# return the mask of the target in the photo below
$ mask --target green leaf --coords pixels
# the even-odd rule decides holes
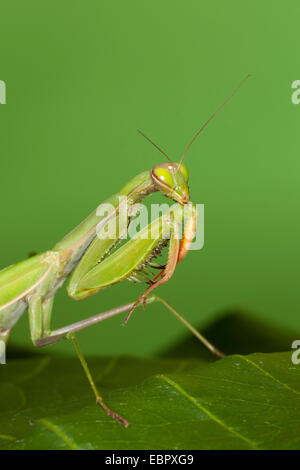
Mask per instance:
[[[292,365],[290,352],[268,354],[236,355],[211,363],[198,359],[138,359],[126,357],[117,357],[110,359],[89,359],[92,371],[108,405],[128,419],[131,424],[127,430],[106,415],[97,405],[77,359],[45,356],[12,360],[0,369],[0,449],[264,449],[298,449],[300,445],[300,419],[298,410],[300,406],[300,366]]]
[[[300,420],[298,410],[300,402],[300,366],[292,365],[290,352],[267,354],[234,355],[218,361],[197,341],[190,336],[161,354],[161,358],[153,359],[122,357],[88,359],[90,368],[108,406],[123,415],[131,424],[127,430],[107,416],[101,408],[95,405],[95,400],[78,360],[53,355],[47,356],[37,353],[30,357],[32,351],[8,347],[8,364],[0,367],[0,449],[216,449],[298,449],[300,445]],[[289,349],[293,340],[300,335],[282,332],[273,327],[240,313],[235,313],[222,318],[203,333],[226,353],[243,353]]]

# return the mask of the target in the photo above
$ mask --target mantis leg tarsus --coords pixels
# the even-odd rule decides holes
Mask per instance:
[[[112,417],[111,418],[116,420],[126,428],[130,425],[127,420],[122,417],[122,416],[108,408],[104,402],[103,401],[101,397],[96,397],[96,402],[104,409],[108,416]]]
[[[74,333],[69,333],[67,336],[72,342],[77,355],[84,370],[86,376],[95,395],[96,399],[96,403],[102,407],[106,411],[107,415],[121,423],[124,427],[128,428],[129,424],[127,420],[117,413],[111,410],[105,403],[92,377],[90,370],[86,361],[79,347],[79,345],[75,336]]]
[[[121,326],[126,326],[132,314],[139,304],[140,303],[140,299],[137,300],[139,301],[136,301],[132,307],[129,312],[126,316],[124,321],[121,324]]]
[[[127,323],[135,309],[142,303],[143,310],[144,309],[146,308],[147,300],[148,295],[147,294],[148,288],[146,292],[140,296],[137,300],[132,306],[125,318],[125,319],[121,325],[122,326],[126,326]],[[154,284],[151,284],[151,286],[154,286]]]

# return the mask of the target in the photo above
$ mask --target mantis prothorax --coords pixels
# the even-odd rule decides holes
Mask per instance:
[[[51,251],[36,255],[0,271],[0,340],[6,343],[12,328],[28,308],[31,337],[34,345],[40,347],[67,338],[71,339],[81,363],[96,397],[96,402],[112,417],[127,427],[128,423],[124,418],[107,407],[94,382],[86,362],[80,350],[74,333],[82,329],[111,317],[127,311],[126,322],[133,311],[138,305],[160,302],[191,330],[216,356],[223,357],[223,354],[206,339],[185,319],[163,299],[152,293],[155,288],[169,280],[173,274],[177,264],[185,257],[196,231],[196,207],[189,202],[188,171],[182,160],[190,146],[208,123],[237,91],[248,77],[248,75],[199,130],[188,146],[179,163],[173,163],[162,150],[140,131],[139,132],[166,156],[169,161],[155,166],[150,170],[136,176],[118,192],[104,202],[111,204],[112,210],[107,216],[98,217],[96,209],[82,223],[55,245]],[[166,264],[150,282],[146,292],[139,297],[137,301],[113,309],[53,331],[50,324],[54,295],[72,272],[67,289],[69,296],[75,300],[81,300],[93,295],[105,287],[132,278],[149,266],[158,268],[150,260],[158,251],[163,242],[168,245],[168,256]],[[177,203],[173,209],[172,224],[168,212],[151,223],[157,227],[155,238],[143,238],[142,233],[146,227],[137,235],[118,248],[115,247],[120,241],[121,234],[127,227],[131,207],[156,190]],[[118,232],[114,240],[100,236],[113,216],[118,220]],[[128,218],[126,222],[119,220],[120,196],[126,196],[127,202]],[[188,204],[188,220],[181,240],[176,236],[183,221],[181,208]],[[165,237],[167,230],[169,234],[166,243]]]

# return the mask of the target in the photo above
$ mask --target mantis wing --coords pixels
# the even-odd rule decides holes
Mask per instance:
[[[59,254],[54,252],[47,252],[28,259],[6,268],[0,271],[0,331],[8,329],[12,327],[27,308],[27,302],[26,298],[36,289],[43,285],[43,283],[47,283],[51,276],[49,276],[58,261]]]

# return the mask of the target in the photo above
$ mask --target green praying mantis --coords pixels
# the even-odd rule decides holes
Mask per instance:
[[[99,217],[99,210],[95,210],[79,225],[54,246],[52,250],[31,257],[0,271],[0,343],[6,344],[11,330],[24,312],[28,309],[30,330],[33,344],[38,347],[44,346],[63,339],[70,339],[73,344],[96,398],[96,402],[114,419],[127,427],[129,422],[106,405],[94,382],[86,361],[79,348],[75,333],[87,327],[124,312],[128,312],[125,324],[137,306],[160,302],[182,322],[213,353],[220,357],[225,356],[204,337],[166,301],[152,292],[156,288],[169,280],[172,276],[177,265],[187,254],[195,234],[197,213],[196,207],[190,201],[187,167],[183,163],[184,156],[199,134],[245,82],[247,76],[198,131],[187,147],[179,163],[173,163],[164,151],[140,131],[139,132],[167,158],[169,162],[155,165],[150,171],[146,171],[134,177],[117,193],[106,200],[105,204],[109,203],[111,208],[109,213]],[[147,290],[134,302],[129,303],[55,330],[51,331],[51,317],[54,298],[56,293],[68,277],[70,278],[67,288],[68,295],[75,300],[82,300],[97,293],[104,288],[125,280],[144,281],[148,284]],[[165,196],[175,202],[170,218],[170,211],[162,215],[150,224],[156,236],[144,237],[143,233],[149,229],[149,225],[143,229],[135,236],[118,247],[123,235],[134,218],[130,210],[136,203],[140,203],[145,197],[158,190]],[[102,236],[113,218],[117,223],[117,231],[113,238]],[[164,267],[155,262],[155,257],[168,245],[168,256]],[[181,240],[178,235],[179,228],[183,223],[182,206],[186,209],[187,219]],[[120,217],[121,209],[120,196],[126,199],[126,217]],[[158,270],[158,274],[149,279],[149,271],[153,275],[153,270]]]

